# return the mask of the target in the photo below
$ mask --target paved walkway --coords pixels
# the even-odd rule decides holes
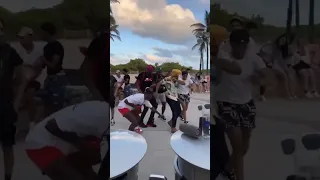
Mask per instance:
[[[251,147],[245,159],[245,172],[248,180],[283,180],[293,171],[293,162],[292,158],[283,155],[280,146],[281,139],[287,136],[297,135],[317,131],[320,127],[320,111],[317,110],[320,105],[320,101],[308,100],[297,100],[293,101],[281,100],[270,100],[265,102],[257,104],[258,108],[257,128],[253,132]],[[171,134],[169,131],[169,127],[163,120],[156,120],[157,128],[149,128],[145,129],[143,135],[146,139],[148,143],[148,150],[146,155],[140,164],[139,180],[147,180],[149,175],[153,173],[166,175],[169,180],[174,180],[174,175],[173,162],[175,154],[171,149],[169,142]],[[28,179],[46,180],[47,178],[42,175],[29,160],[23,150],[23,143],[19,142],[15,148],[16,160],[16,165],[13,180],[21,180],[28,176]],[[192,101],[188,113],[190,123],[196,125],[200,113],[197,109],[197,105],[209,102],[209,94],[192,94]],[[120,116],[116,111],[116,125],[111,128],[120,129],[127,129],[130,123]],[[171,117],[169,106],[166,114],[167,120]],[[0,174],[3,174],[3,164],[0,160]]]
[[[140,164],[139,175],[139,180],[147,180],[150,174],[159,174],[164,175],[170,180],[174,180],[174,172],[173,165],[175,154],[170,146],[170,139],[171,135],[169,125],[161,119],[157,119],[155,122],[158,126],[155,128],[147,128],[143,129],[143,134],[148,144],[148,149],[146,154]],[[198,95],[199,94],[194,94],[189,106],[189,110],[187,114],[189,124],[198,125],[198,119],[201,115],[197,108],[199,105],[208,103],[203,100],[209,100],[209,93]],[[124,118],[116,111],[115,118],[117,123],[111,129],[128,129],[130,123]],[[168,120],[171,118],[171,111],[168,105],[166,110],[165,115]],[[178,123],[177,127],[179,127],[179,124],[183,122],[178,119]],[[145,123],[149,116],[149,112],[145,118]],[[161,104],[158,108],[158,110],[161,110]]]

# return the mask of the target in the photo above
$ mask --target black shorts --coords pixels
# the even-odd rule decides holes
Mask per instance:
[[[0,102],[0,144],[6,147],[14,146],[15,142],[16,126],[15,124],[17,120],[18,117],[16,112],[15,111],[12,103],[6,102]]]
[[[312,67],[306,63],[302,61],[299,62],[299,63],[291,67],[297,72],[297,73],[301,71],[302,70],[306,69],[310,69]]]
[[[253,100],[252,100],[247,103],[243,104],[235,104],[227,102],[217,102],[218,106],[218,113],[221,119],[224,123],[226,127],[226,128],[230,128],[239,127],[252,129],[256,127],[255,122],[256,112],[256,108]]]

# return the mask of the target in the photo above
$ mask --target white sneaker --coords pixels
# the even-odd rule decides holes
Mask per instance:
[[[314,97],[313,96],[310,92],[306,92],[308,93],[305,93],[305,97],[310,98]]]

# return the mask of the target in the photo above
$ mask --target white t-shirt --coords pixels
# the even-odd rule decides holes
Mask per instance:
[[[220,84],[216,86],[215,95],[215,100],[220,101],[227,102],[237,104],[243,104],[249,102],[252,98],[252,86],[251,77],[253,74],[261,69],[265,68],[265,65],[262,59],[255,53],[251,51],[247,51],[245,57],[241,60],[237,60],[232,57],[230,53],[224,52],[219,52],[218,57],[227,60],[234,61],[238,62],[242,69],[242,73],[239,75],[234,75],[230,74],[225,71],[221,71]]]
[[[140,93],[135,94],[131,95],[119,102],[118,107],[119,109],[126,108],[130,109],[131,110],[134,108],[130,106],[125,103],[125,99],[126,100],[130,103],[132,103],[132,104],[141,106],[144,105],[150,108],[152,108],[152,107],[151,103],[147,100],[144,99],[144,94]]]
[[[63,131],[68,132],[72,132],[76,133],[80,137],[94,136],[100,139],[105,133],[109,133],[109,111],[110,107],[108,103],[100,101],[88,101],[79,104],[70,106],[63,109],[53,114],[35,126],[28,134],[25,141],[27,149],[37,149],[42,148],[48,146],[57,148],[66,154],[69,154],[77,151],[78,149],[71,144],[55,136],[48,131],[47,131],[45,127],[48,121],[55,119],[59,128]]]
[[[23,46],[19,44],[19,45],[16,50],[17,52],[24,61],[24,63],[30,65],[34,65],[40,61],[40,58],[43,54],[43,50],[44,46],[42,44],[38,43],[34,43],[34,47],[32,52],[27,52],[27,51]]]
[[[191,76],[188,72],[187,79],[191,79]],[[177,77],[180,79],[182,79],[182,75],[181,74]]]
[[[122,75],[121,74],[119,78],[117,75],[113,75],[117,81],[118,83],[122,83],[124,80],[124,76]]]
[[[185,85],[179,84],[177,92],[179,93],[177,94],[189,94],[190,92],[190,87],[189,89],[190,84],[194,83],[193,82],[192,80],[187,78],[188,79],[184,80],[183,79],[179,77],[179,81],[180,80],[185,82]]]

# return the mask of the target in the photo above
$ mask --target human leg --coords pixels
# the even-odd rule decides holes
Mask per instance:
[[[11,180],[12,172],[13,174],[14,160],[14,151],[13,147],[15,143],[15,138],[16,128],[15,123],[17,120],[17,114],[14,109],[12,103],[6,102],[0,102],[0,143],[2,147],[3,155],[4,166],[5,174],[4,172],[5,178],[3,179],[7,180]]]
[[[154,120],[155,112],[151,111],[153,112],[150,112],[150,114],[147,124],[147,126],[152,127],[156,127],[155,123],[154,125]],[[153,108],[157,109],[158,105],[158,104],[154,96],[153,97],[150,101],[151,105],[152,103]]]

